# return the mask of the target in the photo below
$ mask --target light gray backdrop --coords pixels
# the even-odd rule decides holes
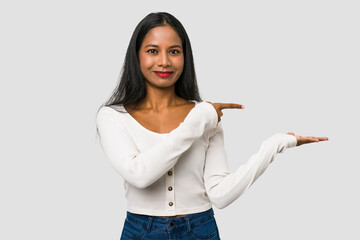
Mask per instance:
[[[359,65],[360,61],[359,4],[349,0],[257,1],[78,1],[35,1],[4,1],[0,3],[1,118],[0,184],[1,188],[0,239],[73,240],[119,240],[125,217],[125,205],[123,181],[107,160],[95,136],[95,113],[116,86],[129,40],[138,22],[150,12],[167,11],[179,19],[186,29],[192,44],[201,96],[205,101],[241,103],[247,107],[243,110],[227,109],[222,117],[228,161],[232,172],[257,152],[263,140],[277,132],[292,132],[306,136],[327,136],[330,141],[305,145],[287,150],[276,158],[266,171],[248,191],[225,209],[214,209],[222,240],[245,239],[249,240],[270,239],[284,240],[309,239],[360,239],[359,227],[359,159],[358,147],[359,125]]]

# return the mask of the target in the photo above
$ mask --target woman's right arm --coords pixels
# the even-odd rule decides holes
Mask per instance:
[[[129,133],[123,124],[121,117],[119,117],[117,111],[109,107],[104,107],[99,110],[96,119],[97,126],[100,137],[100,143],[107,157],[115,168],[124,179],[132,185],[139,188],[145,188],[153,183],[163,175],[167,171],[175,165],[180,155],[188,149],[196,139],[200,137],[208,129],[216,128],[218,123],[218,114],[214,107],[209,102],[201,102],[196,105],[189,113],[181,124],[167,135],[161,139],[159,143],[144,151],[140,152]]]

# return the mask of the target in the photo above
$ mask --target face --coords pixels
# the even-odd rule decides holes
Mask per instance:
[[[184,64],[184,59],[181,39],[173,28],[167,25],[165,26],[160,26],[152,28],[147,34],[144,39],[139,51],[139,58],[141,70],[146,79],[146,84],[150,84],[155,87],[164,88],[174,85],[182,73]],[[162,74],[158,72],[171,72],[167,74],[165,73]]]

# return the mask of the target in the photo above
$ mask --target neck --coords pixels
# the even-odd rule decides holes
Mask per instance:
[[[169,107],[179,105],[181,102],[181,98],[179,98],[175,93],[175,89],[173,84],[171,87],[167,88],[161,88],[147,87],[147,92],[145,97],[141,104],[139,105],[139,109],[150,110],[154,111],[155,112],[160,112],[169,108]]]

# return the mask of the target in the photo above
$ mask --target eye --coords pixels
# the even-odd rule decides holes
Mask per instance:
[[[146,52],[153,51],[157,51],[154,49],[150,49]],[[149,52],[152,53],[154,52]]]
[[[180,51],[173,49],[175,50],[170,50],[172,51],[176,51],[175,54],[178,53],[180,53]]]

